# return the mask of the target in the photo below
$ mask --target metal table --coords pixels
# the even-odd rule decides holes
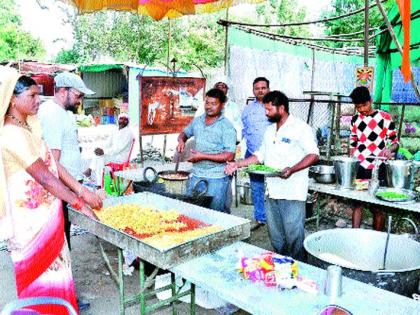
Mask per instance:
[[[221,227],[220,231],[191,240],[179,245],[161,249],[147,244],[139,239],[114,228],[92,219],[81,213],[70,208],[70,221],[80,226],[99,238],[115,245],[118,249],[118,274],[113,270],[105,253],[100,245],[101,253],[110,272],[119,287],[120,308],[120,314],[125,314],[125,309],[133,304],[140,304],[140,314],[145,314],[171,302],[173,309],[173,313],[176,313],[174,302],[181,297],[191,293],[191,314],[195,314],[194,289],[193,284],[190,291],[182,292],[177,288],[174,275],[172,275],[172,281],[170,285],[151,292],[144,291],[152,284],[158,268],[168,269],[188,260],[207,253],[246,238],[250,237],[250,221],[245,219],[218,212],[148,192],[107,199],[103,202],[105,206],[127,203],[133,203],[145,206],[153,206],[162,211],[174,209],[187,216],[204,222],[208,224],[217,225]],[[137,295],[126,298],[124,291],[123,262],[122,249],[128,249],[140,258],[139,278],[140,290]],[[172,294],[170,298],[152,305],[146,305],[146,299],[157,293],[171,288]],[[156,266],[155,270],[149,278],[145,279],[144,260]]]
[[[353,315],[399,315],[403,314],[410,315],[420,315],[420,303],[412,299],[345,277],[342,282],[343,292],[342,296],[334,300],[329,298],[322,293],[323,284],[326,274],[325,270],[300,262],[298,263],[299,274],[312,279],[316,281],[322,290],[317,294],[307,293],[296,289],[280,291],[276,288],[270,288],[261,283],[255,283],[245,279],[237,270],[238,256],[243,255],[249,258],[267,251],[263,249],[243,242],[238,242],[217,251],[181,264],[171,269],[175,274],[208,291],[252,314],[261,315],[269,314],[284,315],[311,315],[318,314],[323,307],[329,304],[337,304],[351,311]]]
[[[379,205],[391,208],[398,209],[420,213],[420,202],[389,202],[381,200],[373,196],[371,196],[367,190],[360,191],[354,190],[344,190],[336,188],[335,184],[323,184],[310,180],[309,185],[309,190],[325,194],[336,196],[359,201],[367,203]],[[319,198],[318,198],[316,214],[317,227],[318,229],[319,223],[320,209],[319,202]]]

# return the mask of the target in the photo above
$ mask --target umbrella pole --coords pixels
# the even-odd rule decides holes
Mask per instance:
[[[228,46],[228,35],[229,25],[230,24],[226,23],[225,28],[225,43],[224,60],[224,73],[226,76],[227,72],[227,64]],[[229,8],[226,8],[226,16],[225,20],[228,21],[229,13]]]

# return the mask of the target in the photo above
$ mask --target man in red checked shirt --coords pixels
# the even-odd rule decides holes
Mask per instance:
[[[371,157],[383,157],[389,159],[398,149],[398,141],[395,129],[395,125],[392,120],[389,113],[379,110],[372,109],[372,101],[368,88],[361,86],[354,89],[350,95],[353,102],[358,113],[352,119],[351,124],[350,147],[350,154],[360,160],[360,164],[357,175],[357,179],[371,179],[375,161]],[[385,217],[383,213],[377,209],[370,209],[373,215],[373,228],[379,231],[383,230],[385,222]],[[358,205],[353,211],[352,220],[352,224],[353,228],[359,228],[362,220],[362,206]],[[385,166],[381,161],[378,172],[379,182],[385,181]]]

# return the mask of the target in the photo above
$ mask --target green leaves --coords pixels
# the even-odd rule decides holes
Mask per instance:
[[[20,16],[16,13],[14,0],[2,0],[0,8],[0,60],[34,59],[39,58],[45,55],[45,51],[40,40],[33,38],[31,34],[22,29],[21,20]]]
[[[133,62],[150,66],[166,64],[168,47],[169,25],[168,20],[160,21],[155,21],[149,17],[126,12],[117,12],[104,11],[96,13],[76,16],[73,21],[75,41],[74,47],[70,50],[60,52],[55,61],[60,62],[85,63],[94,62],[106,58],[119,62]],[[171,49],[170,58],[175,57],[178,61],[177,66],[187,70],[194,68],[194,64],[201,68],[216,67],[223,64],[224,52],[224,29],[217,24],[218,14],[211,15],[188,16],[177,19],[171,21]]]

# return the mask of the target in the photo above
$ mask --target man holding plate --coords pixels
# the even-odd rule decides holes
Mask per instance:
[[[261,146],[255,153],[246,159],[228,163],[225,169],[226,174],[231,174],[237,169],[251,164],[262,163],[269,167],[281,170],[280,175],[276,177],[266,177],[266,183],[268,197],[266,201],[267,219],[268,230],[271,243],[276,252],[300,260],[304,259],[304,251],[303,247],[306,198],[308,190],[308,168],[319,160],[319,152],[313,131],[310,126],[289,113],[289,101],[286,95],[279,91],[272,91],[265,95],[263,99],[266,115],[273,124],[269,126],[265,132]]]

